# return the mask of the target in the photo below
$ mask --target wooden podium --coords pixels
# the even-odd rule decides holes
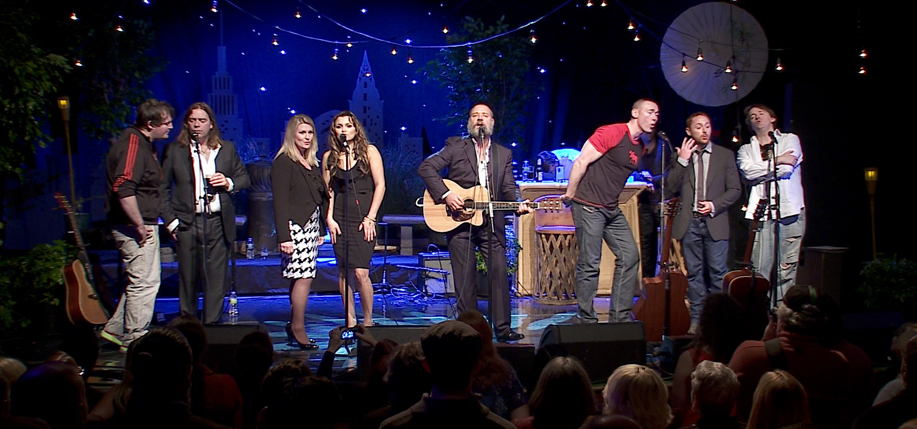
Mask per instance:
[[[534,287],[535,263],[536,254],[535,249],[536,243],[534,215],[523,215],[518,218],[514,224],[516,237],[521,247],[518,256],[518,265],[516,278],[518,294],[531,295]],[[620,201],[624,202],[620,207],[631,227],[638,250],[640,250],[639,217],[637,201],[634,197],[646,188],[645,183],[627,183],[621,194]],[[532,200],[545,195],[561,195],[566,191],[567,183],[551,182],[519,182],[522,200]],[[605,296],[610,295],[614,271],[615,256],[606,243],[603,248],[597,294]],[[638,267],[638,279],[642,278],[642,269]],[[635,293],[640,290],[640,285],[635,285]]]

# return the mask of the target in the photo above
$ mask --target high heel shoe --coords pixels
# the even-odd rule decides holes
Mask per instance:
[[[295,341],[298,346],[300,350],[317,350],[318,346],[314,339],[309,339],[309,342],[306,344],[300,343],[293,333],[291,323],[288,322],[285,328],[287,336],[287,345],[291,347],[293,346]]]

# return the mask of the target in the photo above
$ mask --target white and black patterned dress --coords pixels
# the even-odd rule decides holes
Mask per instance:
[[[316,278],[316,262],[318,253],[319,239],[321,235],[319,218],[320,214],[320,207],[316,207],[316,209],[305,225],[300,226],[291,220],[289,222],[290,233],[293,243],[293,253],[290,255],[282,254],[283,277],[291,279]]]

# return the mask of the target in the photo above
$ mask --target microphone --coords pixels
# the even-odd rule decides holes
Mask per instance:
[[[479,127],[479,136],[482,144],[484,143],[485,137],[485,127],[482,125],[483,126]]]
[[[659,139],[667,143],[671,143],[670,142],[665,132],[661,130],[659,132],[658,130],[657,136]]]
[[[341,134],[339,137],[343,147],[347,147],[348,145],[346,138],[346,134],[342,133]]]
[[[776,142],[776,138],[774,132],[775,131],[769,131],[768,134],[771,140],[771,142]]]
[[[194,132],[190,133],[190,141],[194,143],[196,147],[199,147],[199,135],[197,132]]]

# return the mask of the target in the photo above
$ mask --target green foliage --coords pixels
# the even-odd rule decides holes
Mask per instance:
[[[19,4],[10,3],[0,13],[0,96],[0,173],[11,173],[21,178],[24,161],[34,154],[37,147],[44,147],[51,139],[45,133],[49,112],[56,112],[57,108],[52,103],[57,87],[62,83],[64,74],[70,70],[64,57],[46,52],[35,44],[25,30],[36,18],[36,14],[27,10]]]
[[[474,62],[468,63],[468,47],[445,49],[438,52],[436,60],[429,62],[425,68],[426,72],[448,90],[448,101],[451,111],[446,118],[438,118],[451,126],[466,123],[469,110],[474,103],[484,101],[493,106],[496,123],[495,138],[504,143],[517,142],[524,147],[525,107],[535,90],[526,82],[532,45],[527,39],[517,34],[511,34],[471,46]],[[480,19],[465,17],[462,30],[448,34],[447,39],[448,44],[461,44],[484,39],[507,31],[509,27],[502,16],[495,24],[486,26]]]
[[[874,310],[896,310],[913,309],[917,304],[917,264],[904,258],[899,259],[896,255],[890,258],[880,256],[866,265],[860,273],[862,282],[858,291],[864,295],[867,308]]]
[[[422,197],[425,189],[424,183],[416,173],[420,161],[396,145],[387,147],[381,150],[385,171],[386,192],[379,210],[379,214],[421,214],[421,208],[417,207],[415,203],[416,199]]]
[[[515,275],[518,267],[517,258],[518,253],[522,248],[520,244],[514,239],[509,239],[507,243],[506,259],[507,263],[507,275],[510,276]],[[476,264],[476,270],[486,275],[488,271],[488,263],[484,258],[480,250],[475,250]]]
[[[56,241],[50,244],[40,244],[23,254],[4,256],[0,261],[0,331],[15,330],[28,327],[32,322],[32,317],[43,317],[33,311],[37,305],[44,304],[58,307],[63,289],[62,266],[74,257],[74,248],[62,241]]]

